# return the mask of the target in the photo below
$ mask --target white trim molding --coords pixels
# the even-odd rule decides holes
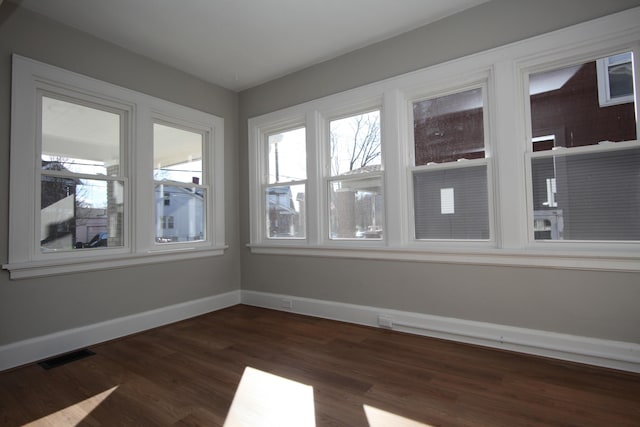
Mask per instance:
[[[249,305],[363,325],[390,329],[403,332],[528,354],[603,367],[640,373],[640,344],[587,337],[467,320],[366,306],[277,294],[243,290],[241,296],[242,303]]]
[[[640,372],[640,344],[608,340],[474,321],[323,300],[245,290],[237,290],[221,294],[59,332],[0,346],[0,371],[17,367],[53,356],[143,331],[240,304],[248,305],[374,327],[381,327],[392,330],[505,350],[632,372]]]
[[[85,347],[190,318],[239,304],[241,299],[241,292],[237,290],[226,293],[185,302],[161,308],[76,328],[62,331],[5,345],[0,347],[0,371],[16,367]]]
[[[439,250],[432,248],[427,249],[410,246],[403,248],[375,248],[357,247],[351,248],[328,246],[311,246],[301,247],[281,245],[251,244],[249,246],[253,254],[307,256],[333,258],[343,258],[373,260],[389,260],[474,265],[523,267],[537,267],[572,270],[599,271],[640,272],[640,257],[634,253],[621,251],[604,254],[584,251],[580,252],[552,251],[490,249],[484,251],[446,247]]]
[[[531,123],[529,75],[569,66],[577,66],[619,53],[633,52],[636,82],[640,80],[638,61],[640,54],[640,6],[625,11],[456,59],[250,118],[248,122],[250,241],[248,247],[255,254],[395,260],[483,265],[497,265],[605,271],[640,272],[640,240],[636,235],[601,237],[589,234],[544,239],[534,234],[533,180],[531,159],[541,156],[554,157],[560,155],[556,149],[533,154]],[[331,205],[326,184],[331,181],[328,151],[331,142],[327,130],[332,117],[373,105],[381,109],[383,169],[384,219],[382,239],[332,239],[329,232]],[[416,236],[412,172],[465,167],[482,164],[487,166],[488,238],[425,238]],[[465,162],[444,162],[438,165],[416,165],[411,153],[415,152],[413,107],[416,102],[481,87],[483,92],[484,159],[459,159]],[[266,228],[270,220],[264,205],[264,186],[269,162],[265,141],[271,132],[294,125],[307,127],[307,185],[304,218],[308,232],[305,238],[269,238]],[[640,121],[636,120],[636,138],[625,142],[568,148],[564,155],[573,155],[585,152],[605,154],[618,149],[636,150],[639,146]],[[636,117],[640,101],[636,89],[635,99]]]
[[[9,270],[11,279],[105,269],[158,262],[223,255],[226,248],[224,212],[224,118],[171,102],[14,54],[12,60],[11,153],[9,216],[9,247],[8,262],[1,267]],[[120,134],[114,160],[118,166],[118,175],[90,174],[66,170],[59,177],[76,180],[120,181],[119,200],[105,217],[99,228],[118,238],[117,244],[99,248],[85,248],[73,235],[60,248],[42,246],[43,229],[60,223],[43,219],[40,192],[42,176],[43,133],[42,102],[45,97],[119,115]],[[202,176],[197,183],[184,182],[172,184],[168,180],[154,181],[154,146],[153,125],[158,122],[201,135]],[[196,239],[159,243],[156,229],[160,215],[154,195],[158,182],[180,187],[199,188],[202,192],[202,231]],[[77,217],[74,212],[62,215],[63,223]],[[84,148],[80,155],[89,160],[91,148]],[[71,156],[79,149],[71,144]],[[106,164],[104,159],[95,159]]]

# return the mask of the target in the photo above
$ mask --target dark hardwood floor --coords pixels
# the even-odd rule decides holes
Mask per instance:
[[[389,331],[240,305],[93,347],[95,355],[48,370],[35,364],[0,373],[0,426],[36,425],[131,426],[214,426],[235,421],[234,425],[305,426],[303,418],[295,419],[305,409],[307,419],[319,426],[418,426],[423,425],[472,426],[640,426],[640,375],[540,358]],[[262,377],[243,375],[247,368],[252,373],[269,373]],[[289,385],[281,389],[275,385],[279,380]],[[255,385],[261,378],[275,382]],[[268,415],[259,408],[272,410]]]

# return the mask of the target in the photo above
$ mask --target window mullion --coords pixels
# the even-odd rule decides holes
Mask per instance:
[[[129,163],[137,166],[130,172],[133,179],[131,185],[132,193],[136,195],[132,204],[131,224],[135,225],[129,234],[133,237],[134,251],[142,251],[147,252],[152,249],[154,232],[154,183],[152,179],[153,175],[153,143],[152,120],[150,112],[145,109],[138,109],[135,124],[136,143],[129,151],[131,158]]]
[[[409,207],[407,203],[409,199],[405,169],[409,164],[407,125],[407,100],[399,90],[389,90],[384,93],[381,123],[381,130],[382,152],[384,160],[384,189],[386,229],[386,241],[389,246],[396,247],[406,245],[408,241],[408,223]]]
[[[306,137],[307,171],[306,210],[307,232],[307,240],[310,245],[317,245],[322,243],[326,235],[326,231],[325,224],[328,210],[326,204],[327,202],[326,191],[323,178],[324,174],[323,148],[325,135],[324,122],[319,112],[315,111],[309,111],[306,115],[306,122],[307,130]]]
[[[525,127],[524,111],[527,106],[523,90],[525,86],[520,79],[513,61],[502,61],[494,65],[492,81],[500,84],[491,84],[494,101],[489,103],[489,112],[494,128],[494,147],[498,155],[493,158],[494,166],[493,170],[494,186],[494,224],[496,235],[496,240],[499,247],[516,249],[525,246],[527,241],[527,206],[525,197],[526,189],[524,165],[524,157],[526,150],[526,137],[523,141],[522,136],[527,134]]]

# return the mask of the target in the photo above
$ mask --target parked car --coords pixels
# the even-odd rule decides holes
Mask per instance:
[[[108,244],[108,233],[106,232],[99,232],[101,233],[96,234],[89,242],[84,245],[85,248],[106,247]]]

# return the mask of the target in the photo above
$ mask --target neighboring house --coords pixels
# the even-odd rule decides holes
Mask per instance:
[[[274,237],[295,236],[296,225],[300,223],[300,215],[296,209],[295,203],[290,186],[282,186],[280,187],[273,187],[269,188],[267,198],[268,202],[270,231],[270,236]],[[304,201],[304,195],[300,194],[296,196],[296,200],[300,201]]]
[[[203,240],[205,234],[204,225],[204,217],[205,213],[202,190],[168,185],[158,185],[155,192],[156,218],[156,242],[161,243]]]

